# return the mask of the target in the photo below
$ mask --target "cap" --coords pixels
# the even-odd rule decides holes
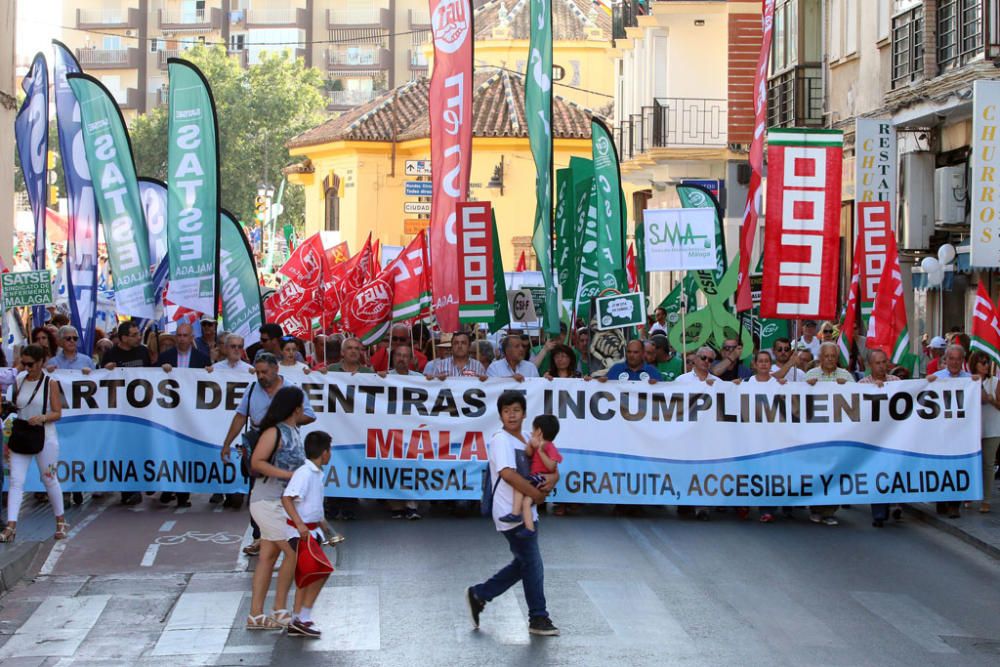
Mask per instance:
[[[453,334],[449,333],[442,333],[440,339],[441,340],[437,343],[437,347],[452,347],[452,342]]]
[[[203,324],[217,324],[217,320],[214,318],[205,316],[200,319],[200,323]]]
[[[803,326],[817,326],[817,322],[814,320],[808,319],[803,321]]]
[[[936,336],[931,339],[929,347],[932,349],[947,349],[947,342],[942,336]]]

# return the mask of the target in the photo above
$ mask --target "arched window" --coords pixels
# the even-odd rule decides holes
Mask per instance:
[[[340,226],[339,193],[340,179],[336,174],[330,174],[324,181],[325,207],[325,231],[340,231]]]

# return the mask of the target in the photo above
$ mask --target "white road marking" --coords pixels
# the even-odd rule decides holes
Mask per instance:
[[[173,520],[167,521],[163,523],[159,529],[159,532],[168,532],[173,529],[177,522]]]
[[[140,566],[145,567],[149,567],[153,566],[157,554],[160,546],[155,543],[151,543],[147,548],[141,561]]]
[[[816,615],[786,592],[780,585],[765,581],[748,581],[727,579],[718,583],[719,589],[732,606],[736,608],[747,621],[759,628],[761,632],[767,635],[767,641],[774,646],[796,646],[835,647],[843,644],[832,630],[829,623]]]
[[[189,508],[183,507],[182,508],[178,508],[174,510],[174,514],[181,515],[181,514],[185,514]]]
[[[346,651],[369,650],[376,651],[381,648],[379,600],[379,591],[377,586],[341,586],[336,587],[324,587],[312,611],[312,617],[317,626],[325,631],[319,640],[307,640],[302,649],[308,651]]]
[[[690,646],[691,639],[679,622],[668,610],[662,600],[645,583],[619,579],[596,581],[579,581],[581,587],[617,637],[628,645],[649,644],[660,646]]]
[[[626,519],[622,524],[626,532],[649,562],[663,573],[672,576],[683,577],[682,573],[672,560],[643,533],[634,521]]]
[[[55,596],[45,599],[28,619],[14,634],[0,650],[0,658],[5,659],[28,657],[72,657],[98,620],[111,597],[110,595],[73,596]]]
[[[530,641],[527,616],[520,606],[521,586],[517,585],[502,595],[489,602],[481,616],[479,634],[491,637],[500,645],[527,645]],[[472,641],[477,631],[473,630],[467,609],[463,606],[461,613],[461,621],[456,630],[458,638],[463,641]],[[466,604],[463,599],[461,605]]]
[[[218,512],[222,512],[224,508],[224,506],[220,503],[215,506],[212,511],[218,513]]]
[[[854,591],[850,595],[872,613],[879,617],[909,639],[929,652],[936,653],[957,653],[958,651],[940,639],[941,636],[955,636],[968,637],[972,636],[947,619],[921,604],[908,595],[862,591]]]
[[[216,655],[222,653],[244,594],[243,590],[230,592],[185,593],[180,596],[161,635],[150,654],[151,656],[184,655]]]
[[[51,574],[67,547],[69,542],[84,528],[91,523],[102,513],[107,509],[108,505],[103,505],[98,507],[90,514],[81,520],[77,525],[72,527],[68,533],[65,539],[56,542],[39,571],[39,575],[47,575]]]
[[[248,525],[244,534],[243,539],[239,547],[237,557],[236,564],[233,571],[238,572],[245,572],[249,570],[249,556],[243,552],[243,547],[244,548],[253,542],[252,533],[252,526]]]

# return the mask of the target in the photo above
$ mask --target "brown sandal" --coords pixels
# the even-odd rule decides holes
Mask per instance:
[[[56,530],[54,536],[54,540],[62,540],[67,538],[69,526],[65,519],[56,519]]]
[[[15,539],[16,535],[16,528],[8,525],[0,534],[0,543],[13,543]]]

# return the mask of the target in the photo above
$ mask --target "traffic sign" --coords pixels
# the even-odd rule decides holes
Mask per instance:
[[[428,219],[406,219],[404,222],[404,233],[410,235],[419,233],[429,228],[430,220]]]
[[[431,214],[431,202],[404,202],[404,214]]]
[[[404,170],[405,176],[411,177],[420,176],[431,176],[431,164],[430,160],[406,160]]]
[[[432,190],[433,186],[431,181],[405,181],[405,196],[415,196],[428,197],[432,196]]]

